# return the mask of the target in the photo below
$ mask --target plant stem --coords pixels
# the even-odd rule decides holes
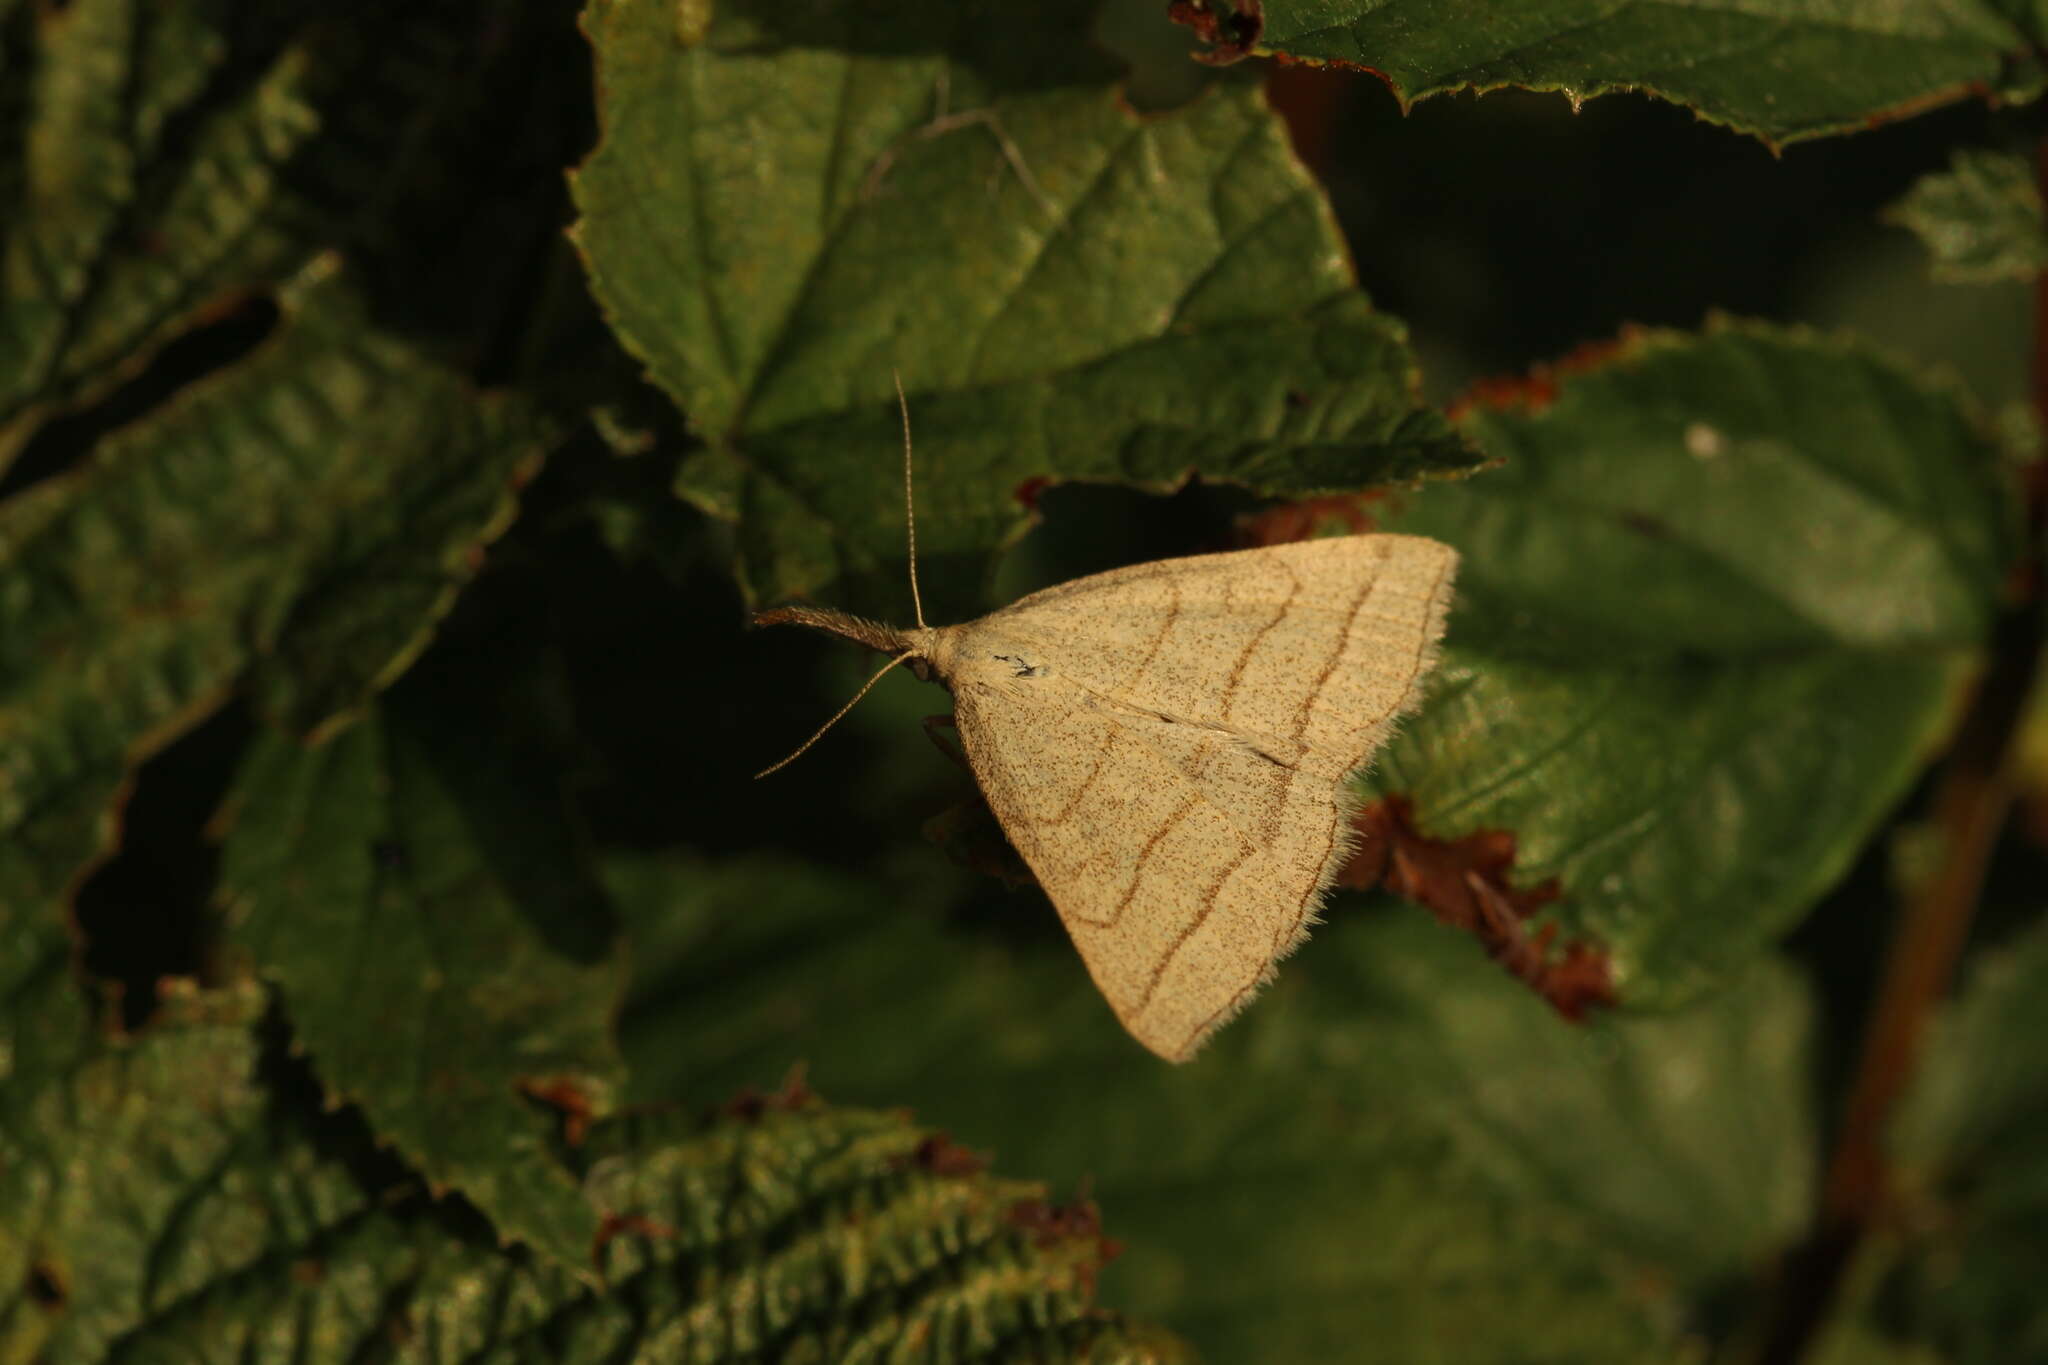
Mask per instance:
[[[1943,847],[1935,874],[1903,904],[1834,1148],[1831,1153],[1809,1239],[1789,1257],[1759,1353],[1760,1365],[1790,1365],[1805,1354],[1826,1322],[1865,1236],[1887,1211],[1891,1190],[1884,1145],[1891,1116],[1913,1078],[1930,1018],[1945,996],[1978,906],[1990,859],[2014,795],[2012,751],[2036,682],[2048,621],[2040,572],[2044,523],[2048,523],[2048,464],[2036,459],[2021,475],[2026,535],[2012,601],[1994,629],[1992,661],[1964,718],[1935,799],[1933,816]],[[2048,271],[2036,276],[2032,402],[2042,430],[2048,431]],[[2048,192],[2048,137],[2037,147],[2037,180]]]

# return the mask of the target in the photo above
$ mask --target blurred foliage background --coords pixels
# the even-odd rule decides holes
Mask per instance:
[[[1764,817],[1826,843],[1776,910],[1736,893],[1699,934],[1741,944],[1711,987],[1567,1026],[1463,936],[1388,895],[1345,892],[1276,988],[1192,1067],[1169,1070],[1122,1037],[1044,900],[970,866],[993,836],[967,778],[917,732],[944,695],[897,675],[787,774],[751,781],[851,693],[870,662],[793,632],[748,633],[744,590],[798,559],[691,480],[729,429],[677,408],[593,301],[568,173],[624,129],[573,4],[371,6],[355,12],[0,2],[10,366],[0,468],[0,591],[13,593],[0,717],[12,852],[0,865],[7,1041],[0,1088],[0,1360],[190,1356],[853,1359],[1568,1360],[1778,1358],[1895,912],[1944,856],[1927,765],[1947,743],[1988,624],[1898,646],[1898,700],[1835,802],[1785,781]],[[1860,336],[1887,401],[1955,405],[1978,425],[1941,453],[2030,449],[2033,281],[1936,282],[1924,246],[1885,214],[1961,149],[2032,152],[2039,109],[1968,100],[1779,149],[1645,95],[1448,94],[1402,109],[1373,74],[1260,61],[1210,68],[1152,0],[1109,0],[1084,44],[1069,7],[1009,19],[1162,115],[1260,84],[1329,205],[1372,308],[1403,322],[1431,407],[1642,327],[1709,336],[1713,314]],[[1900,1214],[1867,1233],[1834,1299],[1791,1335],[1801,1359],[2048,1360],[2037,1225],[2048,1070],[2039,1015],[2048,844],[2048,709],[2014,748],[2020,813],[1991,856],[1957,1004],[1943,1013],[1897,1138]],[[941,396],[914,410],[938,594],[965,612],[1104,567],[1229,546],[1270,499],[1220,480],[1165,493],[1098,471],[1035,487],[1028,528],[1009,481],[948,500],[945,451],[1011,434]],[[846,396],[845,507],[892,495],[893,417]],[[1387,791],[1428,786],[1435,740],[1477,770],[1506,759],[1442,706],[1388,766]],[[901,562],[848,555],[817,576],[820,600],[904,618]],[[22,243],[85,234],[43,192],[50,166],[112,205],[70,280]],[[1489,456],[1571,443],[1511,409],[1462,428]],[[92,139],[103,104],[169,149],[122,166]],[[1354,484],[1456,463],[1435,427]],[[1744,723],[1789,752],[1831,709],[1809,694],[1801,711]],[[156,626],[218,612],[219,630],[154,653]],[[1477,625],[1457,677],[1499,677]],[[1426,520],[1487,477],[1387,512]],[[280,143],[239,160],[242,110]],[[661,12],[684,35],[719,16],[685,3]],[[1591,788],[1557,784],[1529,799],[1568,812]],[[1756,521],[1797,539],[1798,510],[1757,507]],[[1995,549],[2011,531],[1992,510],[1971,531]],[[1567,903],[1568,929],[1627,931]],[[23,78],[72,73],[78,98]]]

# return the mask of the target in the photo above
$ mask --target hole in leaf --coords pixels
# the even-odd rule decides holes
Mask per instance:
[[[41,1307],[51,1310],[63,1308],[68,1298],[68,1292],[60,1272],[54,1267],[40,1263],[31,1266],[26,1279],[25,1290],[28,1298]]]
[[[106,436],[142,418],[191,384],[242,359],[274,331],[281,313],[269,296],[253,295],[240,299],[205,322],[166,344],[140,373],[92,406],[48,422],[33,436],[0,478],[0,498],[5,498],[74,467]]]
[[[132,1031],[142,1026],[156,1009],[156,983],[165,976],[200,975],[207,959],[208,907],[215,876],[218,850],[203,837],[203,826],[223,797],[247,740],[250,723],[245,708],[230,705],[143,764],[123,814],[120,850],[85,881],[75,900],[75,917],[85,941],[85,969],[120,986],[123,1027]]]

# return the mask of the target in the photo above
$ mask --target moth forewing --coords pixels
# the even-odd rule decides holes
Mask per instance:
[[[953,632],[956,718],[971,766],[997,817],[1055,905],[1114,1012],[1139,1041],[1171,1060],[1185,1060],[1271,976],[1274,964],[1301,941],[1350,846],[1351,781],[1417,698],[1443,628],[1457,557],[1444,545],[1411,536],[1362,536],[1145,565],[1064,585]]]

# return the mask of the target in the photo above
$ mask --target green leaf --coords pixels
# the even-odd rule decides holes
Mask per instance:
[[[584,863],[552,785],[554,773],[507,739],[476,698],[461,719],[410,685],[345,734],[310,751],[275,733],[261,739],[230,802],[236,825],[224,851],[220,898],[231,936],[281,988],[296,1034],[332,1091],[361,1105],[375,1128],[436,1184],[457,1188],[496,1222],[504,1236],[521,1238],[570,1265],[582,1262],[597,1230],[594,1216],[551,1150],[551,1114],[522,1094],[522,1086],[570,1087],[601,1113],[618,1074],[609,1025],[622,980],[611,945],[610,911]]]
[[[460,1204],[429,1203],[414,1180],[377,1172],[358,1130],[331,1121],[317,1138],[280,1096],[277,1057],[259,1048],[262,993],[249,984],[210,994],[175,982],[147,1033],[96,1044],[67,1063],[15,1073],[0,1094],[16,1106],[0,1136],[0,1358],[66,1364],[96,1360],[241,1361],[511,1358],[593,1363],[633,1354],[683,1361],[844,1360],[921,1339],[931,1361],[1168,1362],[1184,1358],[1173,1339],[1092,1307],[1094,1275],[1108,1252],[1087,1209],[1054,1210],[1040,1185],[993,1177],[939,1135],[899,1116],[777,1100],[707,1126],[658,1113],[595,1127],[582,1156],[593,1223],[604,1220],[602,1289],[569,1270],[499,1246]]]
[[[976,1361],[1171,1361],[1185,1358],[1179,1344],[1155,1330],[1133,1329],[1091,1306],[1097,1274],[1111,1254],[1090,1207],[1047,1205],[1042,1186],[981,1175],[979,1158],[895,1115],[804,1107],[782,1114],[772,1098],[756,1126],[731,1123],[680,1144],[674,1117],[659,1113],[599,1127],[590,1145],[590,1194],[613,1220],[630,1219],[637,1231],[608,1242],[603,1267],[613,1300],[572,1327],[568,1346],[609,1350],[638,1316],[657,1319],[642,1339],[663,1358],[683,1360],[773,1359],[880,1360],[922,1346],[913,1359]]]
[[[916,5],[790,21],[775,3],[724,5],[702,40],[679,36],[673,7],[650,0],[605,0],[585,15],[599,61],[604,140],[575,178],[579,239],[596,293],[620,337],[687,414],[708,448],[682,468],[678,491],[736,528],[741,580],[751,597],[833,591],[836,598],[901,603],[903,524],[892,369],[902,373],[919,442],[920,549],[947,610],[972,609],[991,554],[1023,530],[1033,481],[1082,478],[1167,490],[1194,474],[1276,494],[1305,494],[1467,469],[1476,461],[1435,414],[1420,407],[1402,328],[1361,296],[1327,206],[1256,89],[1238,84],[1158,119],[1137,116],[1072,40],[1086,11],[1070,4],[1054,15],[993,3]]]
[[[1369,68],[1383,77],[1405,105],[1440,92],[1515,87],[1563,92],[1575,102],[1620,90],[1643,90],[1775,146],[1805,138],[1854,131],[1934,105],[1990,93],[2019,103],[2040,93],[2043,73],[2027,28],[1977,0],[1956,4],[1938,0],[1846,0],[1825,5],[1732,5],[1714,0],[1674,0],[1653,6],[1616,5],[1607,0],[1478,0],[1451,6],[1431,0],[1266,0],[1259,51]]]
[[[511,487],[539,458],[543,428],[517,404],[480,395],[403,344],[368,327],[345,287],[318,269],[285,294],[280,328],[253,356],[102,442],[82,468],[0,503],[0,752],[0,832],[29,846],[8,855],[40,863],[37,881],[52,891],[98,848],[97,816],[72,798],[88,788],[109,797],[130,766],[217,708],[248,668],[260,668],[271,709],[301,728],[313,728],[390,679],[419,649],[509,512]]]
[[[208,994],[184,982],[170,982],[151,1028],[141,1036],[105,1041],[80,1030],[76,986],[67,980],[50,997],[46,1029],[77,1044],[67,1056],[17,1056],[1,1091],[7,1119],[0,1130],[0,1332],[0,1359],[60,1362],[106,1359],[109,1346],[188,1294],[248,1272],[289,1276],[289,1260],[265,1260],[361,1213],[370,1202],[340,1166],[321,1160],[310,1143],[271,1129],[268,1098],[251,1074],[258,1047],[252,1028],[263,1002],[252,985]]]
[[[2048,1100],[2048,1040],[2033,1025],[2044,1008],[2043,983],[2048,981],[2048,923],[2036,923],[2007,943],[1973,958],[1965,985],[1937,1023],[1913,1098],[1904,1107],[1893,1147],[1898,1158],[1927,1177],[1969,1164],[2014,1159],[2032,1162],[2043,1156],[2027,1139]]]
[[[1382,518],[1385,528],[1438,536],[1463,551],[1459,593],[1432,701],[1392,744],[1367,783],[1373,791],[1408,795],[1424,832],[1449,839],[1488,829],[1512,833],[1518,886],[1558,880],[1564,899],[1545,910],[1566,932],[1607,950],[1623,1002],[1658,1007],[1689,998],[1756,954],[1835,881],[1932,752],[1990,629],[2014,545],[2014,518],[1992,445],[1952,394],[1858,348],[1766,328],[1723,326],[1702,337],[1639,334],[1586,372],[1556,377],[1555,400],[1534,413],[1478,413],[1468,429],[1506,465],[1460,486],[1439,488]]]
[[[817,1082],[849,1095],[909,1101],[971,1143],[996,1134],[1040,1170],[1088,1178],[1127,1251],[1103,1276],[1104,1296],[1184,1330],[1210,1359],[1630,1361],[1673,1358],[1723,1284],[1799,1228],[1811,1191],[1806,1004],[1787,972],[1761,969],[1706,1007],[1671,1017],[1577,1028],[1564,1024],[1470,944],[1411,909],[1377,909],[1348,894],[1260,1001],[1187,1066],[1163,1066],[1123,1034],[1042,900],[1031,894],[941,920],[929,902],[781,860],[721,863],[621,861],[610,872],[635,938],[636,988],[621,1023],[636,1093],[716,1090],[806,1059]]]
[[[381,0],[352,7],[344,24],[316,7],[242,6],[211,0],[165,6],[145,0],[78,0],[58,6],[16,5],[0,15],[6,94],[0,109],[0,363],[0,471],[58,414],[108,399],[133,406],[120,387],[142,375],[141,393],[214,360],[231,345],[194,336],[226,316],[241,321],[325,249],[339,248],[378,291],[378,319],[416,340],[475,350],[533,288],[534,262],[518,246],[552,240],[561,192],[554,165],[538,176],[516,158],[532,151],[485,126],[511,83],[540,106],[523,127],[534,143],[558,134],[551,118],[559,93],[568,9],[560,0],[522,8],[516,22],[477,0],[428,7]],[[549,345],[545,319],[530,311],[529,347]],[[491,252],[461,239],[488,230]]]
[[[2048,923],[2038,921],[2012,941],[1976,958],[1966,986],[1933,1030],[1914,1088],[1894,1127],[1892,1150],[1903,1172],[1902,1215],[1894,1224],[1886,1274],[1868,1311],[1887,1336],[1931,1345],[1949,1359],[2048,1360],[2048,1306],[2039,1294],[2048,1266],[2040,1229],[2048,1218],[2048,1153],[2041,1140],[2048,1126]]]
[[[1041,1187],[927,1165],[943,1139],[894,1115],[815,1107],[692,1131],[657,1121],[592,1134],[603,1160],[591,1176],[591,1199],[606,1216],[602,1290],[557,1268],[449,1235],[428,1218],[361,1219],[304,1248],[307,1259],[220,1282],[176,1305],[137,1336],[144,1356],[218,1362],[361,1358],[403,1344],[418,1359],[544,1359],[574,1365],[630,1358],[700,1362],[889,1359],[971,1362],[1084,1361],[1123,1365],[1161,1365],[1184,1358],[1170,1338],[1090,1308],[1089,1275],[1104,1253],[1095,1236],[1035,1237],[1017,1205],[1040,1206]]]
[[[131,0],[80,0],[57,9],[24,7],[10,19],[24,68],[8,76],[22,82],[22,141],[0,154],[0,222],[0,276],[6,307],[0,323],[0,469],[34,430],[41,410],[88,400],[133,371],[148,352],[225,294],[277,282],[303,261],[309,249],[282,168],[318,131],[303,48],[278,46],[257,64],[222,31],[218,4],[155,6]]]
[[[72,773],[71,781],[49,784],[0,841],[0,932],[14,937],[16,943],[47,942],[63,945],[50,951],[69,957],[69,938],[60,909],[79,880],[117,841],[115,811],[124,794],[124,780],[118,770]],[[17,966],[41,955],[32,951],[11,961]]]
[[[0,1208],[8,1212],[0,1221],[0,1361],[29,1360],[52,1327],[35,1295],[65,1292],[55,1262],[63,1261],[76,1206],[67,1206],[72,1163],[80,1162],[85,1150],[39,1132],[61,1078],[78,1074],[94,1055],[97,1038],[73,971],[74,944],[57,904],[78,870],[111,839],[109,809],[117,783],[110,778],[64,794],[27,822],[24,837],[0,843]]]
[[[1915,232],[1932,255],[1934,278],[1953,282],[1985,282],[2001,280],[2031,280],[2048,265],[2048,230],[2044,230],[2042,200],[2030,159],[2019,154],[1965,148],[1953,154],[1949,171],[1923,175],[1907,194],[1885,211],[1886,220]]]

